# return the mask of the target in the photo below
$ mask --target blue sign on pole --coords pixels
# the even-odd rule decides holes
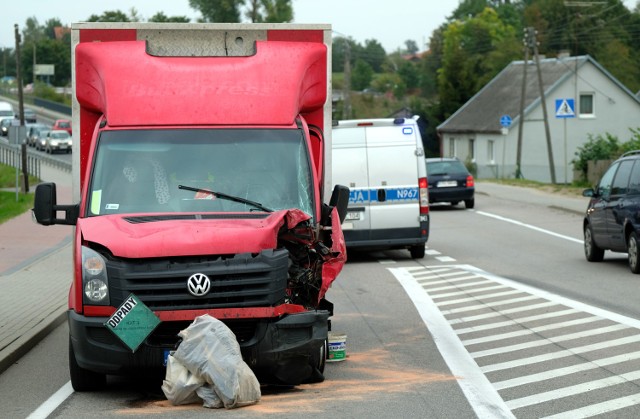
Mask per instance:
[[[501,115],[500,122],[501,126],[505,127],[507,128],[511,126],[512,122],[512,118],[508,115],[503,115],[502,117]]]
[[[556,99],[555,104],[556,118],[575,118],[575,104],[574,99],[567,98],[565,99]]]

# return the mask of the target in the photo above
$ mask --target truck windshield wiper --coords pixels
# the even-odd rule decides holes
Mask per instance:
[[[239,197],[234,196],[225,194],[220,192],[215,192],[207,189],[199,188],[192,187],[183,185],[178,185],[178,189],[188,190],[195,192],[202,192],[211,194],[217,198],[219,198],[249,205],[266,212],[273,212],[273,210],[264,206],[260,203]]]

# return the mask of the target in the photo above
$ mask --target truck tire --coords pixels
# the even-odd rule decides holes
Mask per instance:
[[[326,360],[328,355],[328,341],[329,340],[325,339],[324,344],[317,350],[316,354],[311,357],[310,361],[312,369],[312,373],[310,377],[304,382],[308,384],[313,383],[318,383],[322,382],[326,379],[323,374],[326,364]]]
[[[69,364],[70,376],[73,389],[78,392],[93,391],[103,389],[106,385],[106,375],[90,371],[80,367],[77,363],[73,349],[71,339],[69,339]]]
[[[425,254],[425,246],[423,243],[422,245],[418,245],[410,247],[409,249],[411,256],[411,258],[416,259],[420,259],[424,258]]]

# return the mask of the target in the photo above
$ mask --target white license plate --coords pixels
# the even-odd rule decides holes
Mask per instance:
[[[360,212],[348,212],[346,216],[345,220],[360,220]]]
[[[439,187],[453,187],[457,186],[457,181],[439,181],[436,186]]]

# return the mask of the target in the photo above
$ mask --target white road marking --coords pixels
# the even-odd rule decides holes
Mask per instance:
[[[437,299],[446,298],[465,295],[469,296],[472,292],[492,290],[501,289],[506,289],[506,287],[500,284],[496,285],[496,284],[489,281],[486,281],[485,285],[469,290],[462,290],[455,292],[436,294],[432,295],[433,300]],[[482,296],[476,296],[477,298]]]
[[[70,381],[64,385],[55,393],[47,400],[28,416],[27,419],[43,419],[47,418],[50,414],[68,398],[72,395],[74,391]]]
[[[460,377],[458,383],[477,416],[483,418],[515,418],[498,393],[485,376],[478,368],[476,363],[470,356],[434,303],[425,291],[407,271],[401,268],[389,268],[390,271],[404,288],[406,293],[412,301],[429,332],[434,336],[434,341],[454,376]]]
[[[528,224],[515,220],[493,214],[480,211],[476,211],[477,214],[497,219],[506,222],[510,223],[533,230],[570,241],[581,244],[583,244],[583,240],[575,239],[575,238],[556,233],[552,231],[544,229]]]
[[[447,284],[450,284],[458,282],[467,281],[471,279],[479,278],[484,282],[488,281],[484,278],[474,275],[466,275],[468,276],[456,277],[458,278],[447,279],[439,281],[424,282],[431,278],[421,278],[415,277],[418,281],[423,287],[427,288],[427,286]],[[434,291],[438,290],[438,288],[428,288],[429,291]],[[455,285],[451,285],[451,287],[455,287]]]
[[[626,325],[617,324],[606,327],[567,334],[555,337],[551,337],[534,341],[491,349],[474,352],[469,352],[471,356],[477,359],[483,357],[499,354],[517,351],[519,350],[548,345],[552,343],[556,343],[576,339],[593,336],[620,330],[629,329]]]
[[[569,327],[603,320],[602,318],[595,316],[582,318],[560,323],[555,323],[548,325],[527,329],[495,335],[472,339],[464,340],[462,342],[465,346],[484,343],[532,334],[536,334],[540,332]]]
[[[640,359],[640,352],[633,352],[602,359],[598,359],[583,363],[565,367],[544,371],[540,373],[532,374],[502,381],[493,383],[494,387],[499,390],[515,387],[522,385],[543,381],[545,380],[598,368],[634,360]]]
[[[510,295],[518,294],[522,294],[522,291],[516,290],[508,291],[490,294],[483,295],[474,297],[460,299],[448,301],[446,302],[438,303],[438,307],[442,307],[447,306],[470,302],[477,302],[481,298],[485,299],[488,298],[500,297]]]
[[[490,372],[503,370],[547,361],[566,357],[602,349],[610,348],[627,344],[632,343],[640,342],[640,334],[608,341],[586,345],[569,349],[564,349],[554,352],[514,360],[480,367],[483,372]]]
[[[611,412],[628,407],[640,404],[640,394],[635,394],[587,406],[544,418],[542,419],[574,419],[591,417]]]
[[[540,298],[532,295],[521,297],[511,299],[485,303],[463,307],[454,309],[446,310],[440,310],[445,315],[460,313],[468,311],[476,311],[482,309],[493,308],[505,305],[513,304],[519,302],[534,300],[540,300]]]
[[[457,260],[451,257],[443,256],[437,256],[436,259],[441,262],[454,262]]]
[[[501,328],[507,326],[518,325],[522,326],[523,322],[535,321],[544,319],[548,319],[556,317],[559,317],[571,314],[579,313],[579,311],[575,309],[567,309],[548,313],[521,318],[514,320],[509,320],[465,328],[455,329],[455,331],[458,335]]]
[[[472,316],[455,318],[449,319],[450,323],[462,323],[486,319],[490,318],[503,316],[506,314],[513,314],[546,307],[557,306],[557,304],[553,302],[543,302],[537,304],[521,306],[516,308],[508,309],[482,314]]]
[[[532,405],[538,404],[543,402],[579,394],[615,385],[621,384],[640,379],[640,371],[635,371],[588,382],[562,388],[507,401],[506,403],[509,408],[516,409]]]

